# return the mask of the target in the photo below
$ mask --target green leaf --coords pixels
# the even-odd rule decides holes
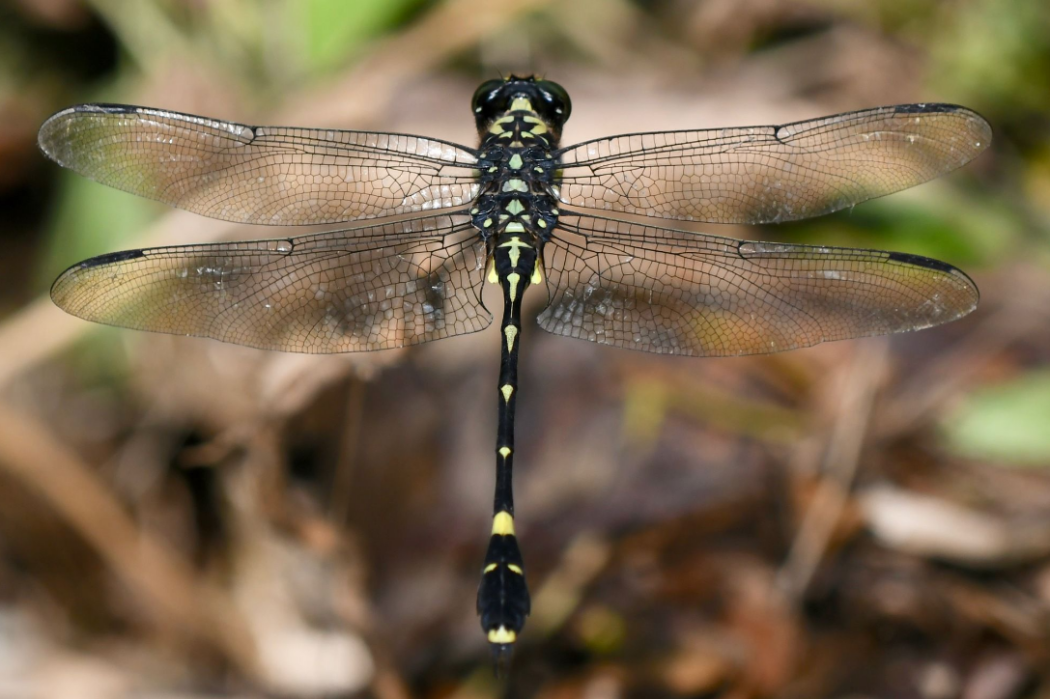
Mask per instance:
[[[947,418],[942,427],[948,447],[961,456],[971,459],[1004,462],[1021,465],[1050,467],[1050,370],[1040,370],[1027,373],[1005,383],[975,391]]]
[[[309,0],[294,4],[301,14],[307,57],[306,65],[309,70],[314,71],[334,68],[352,56],[368,41],[377,38],[400,23],[420,4],[420,0],[358,0],[352,4],[341,0]]]

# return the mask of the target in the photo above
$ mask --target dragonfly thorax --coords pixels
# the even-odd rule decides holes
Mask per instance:
[[[540,245],[549,238],[558,221],[557,198],[553,195],[557,165],[555,150],[557,143],[555,135],[551,133],[525,97],[511,103],[511,108],[493,118],[479,148],[478,166],[480,193],[470,211],[473,225],[487,241],[494,237],[519,236]]]

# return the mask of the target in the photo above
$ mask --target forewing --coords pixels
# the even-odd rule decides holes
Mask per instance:
[[[451,143],[408,135],[352,131],[251,126],[143,107],[89,104],[69,108],[54,115],[42,125],[37,142],[44,153],[61,165],[101,183],[203,215],[234,222],[277,225],[325,224],[464,205],[477,195],[478,185],[472,169],[477,159],[472,151]]]
[[[877,108],[784,125],[633,134],[585,142],[562,151],[563,172],[559,195],[562,202],[580,207],[711,223],[759,224],[802,219],[843,209],[858,203],[920,184],[966,164],[990,144],[991,128],[981,116],[966,108],[944,104],[912,104]]]
[[[492,321],[480,298],[486,250],[466,216],[457,214],[413,219],[394,223],[284,239],[153,248],[99,256],[70,267],[54,283],[51,294],[56,304],[71,314],[92,321],[134,329],[204,337],[263,349],[309,353],[334,353],[394,348],[481,330]]]
[[[978,289],[964,273],[947,264],[914,255],[867,250],[744,241],[563,212],[558,229],[543,251],[551,304],[539,317],[540,326],[553,333],[620,347],[660,353],[700,356],[727,356],[774,352],[814,345],[821,342],[915,330],[951,321],[970,313],[978,303]]]

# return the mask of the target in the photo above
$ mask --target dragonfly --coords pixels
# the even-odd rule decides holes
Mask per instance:
[[[379,132],[255,126],[140,106],[86,103],[57,112],[41,126],[38,146],[54,161],[100,183],[212,218],[241,223],[287,226],[356,224],[335,230],[265,240],[159,247],[103,254],[72,265],[55,280],[50,296],[61,309],[86,320],[134,329],[208,338],[269,350],[309,353],[337,353],[398,348],[482,330],[494,319],[481,300],[484,284],[495,284],[502,293],[494,511],[476,604],[483,632],[497,658],[507,658],[521,634],[531,607],[525,568],[515,528],[512,482],[523,298],[532,287],[547,291],[547,303],[537,322],[547,332],[616,347],[674,355],[713,357],[784,351],[830,341],[924,329],[964,317],[978,306],[978,288],[965,273],[946,263],[910,253],[742,240],[666,227],[659,220],[764,225],[819,216],[926,182],[962,166],[990,145],[991,129],[985,118],[962,106],[934,103],[885,106],[779,125],[623,134],[562,147],[559,139],[572,107],[567,90],[551,80],[513,75],[481,83],[471,102],[480,141],[476,148],[422,136]]]

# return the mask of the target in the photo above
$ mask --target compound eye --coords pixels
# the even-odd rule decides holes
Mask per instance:
[[[471,104],[472,110],[475,114],[482,112],[486,104],[493,96],[505,83],[502,79],[492,79],[481,84],[474,93]]]
[[[539,81],[538,86],[547,102],[550,104],[555,113],[564,119],[568,119],[571,112],[571,101],[567,92],[562,86],[557,83],[552,81],[545,80]]]

